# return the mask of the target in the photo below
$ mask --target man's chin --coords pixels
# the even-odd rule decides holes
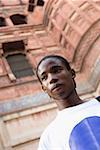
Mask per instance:
[[[67,94],[63,92],[62,93],[58,93],[60,94],[53,96],[49,96],[52,97],[53,99],[60,100],[65,100],[69,98],[71,96],[72,92],[71,92],[68,94]]]
[[[63,94],[61,94],[56,96],[50,96],[54,99],[59,100],[65,100],[67,96],[68,97],[70,97]]]

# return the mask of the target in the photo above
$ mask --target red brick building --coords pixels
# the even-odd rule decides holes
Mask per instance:
[[[37,150],[38,141],[42,132],[50,121],[55,117],[57,109],[55,103],[42,91],[35,74],[35,69],[38,62],[43,56],[50,54],[58,54],[63,56],[67,58],[73,68],[75,69],[76,73],[77,90],[80,96],[85,99],[91,98],[100,95],[100,0],[44,0],[1,0],[0,3],[0,150]]]

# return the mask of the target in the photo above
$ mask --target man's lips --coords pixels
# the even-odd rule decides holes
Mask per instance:
[[[54,86],[53,87],[51,90],[51,92],[55,92],[60,90],[62,86],[62,84],[57,84]]]

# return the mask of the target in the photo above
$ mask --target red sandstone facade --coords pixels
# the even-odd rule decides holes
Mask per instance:
[[[75,70],[77,74],[76,77],[77,86],[77,90],[80,96],[85,99],[93,97],[100,95],[100,0],[45,0],[44,5],[37,0],[32,1],[26,0],[14,0],[10,1],[2,0],[0,2],[0,46],[0,150],[37,150],[38,141],[42,132],[49,122],[55,117],[57,109],[55,104],[50,100],[48,96],[43,93],[35,75],[35,69],[38,62],[43,56],[50,54],[58,54],[63,56],[68,59],[71,65]],[[19,57],[23,58],[24,60],[21,59],[21,64],[27,64],[29,70],[29,74],[23,75],[23,73],[17,75],[16,73],[17,71],[13,68],[19,69],[17,62],[19,62]],[[26,66],[22,65],[24,72],[28,72],[24,66]],[[12,64],[16,63],[15,68]],[[12,63],[11,59],[15,60]]]

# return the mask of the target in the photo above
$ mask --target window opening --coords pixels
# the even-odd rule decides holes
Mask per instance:
[[[43,6],[44,5],[44,1],[42,0],[38,0],[37,3],[37,4],[35,2],[35,0],[29,0],[28,11],[33,12],[36,5],[38,5],[36,6]]]
[[[35,7],[35,0],[29,0],[28,10],[29,12],[33,12]]]
[[[8,64],[9,64],[12,71],[16,78],[19,78],[29,76],[33,76],[33,73],[32,68],[28,62],[28,60],[27,60],[25,55],[20,53],[19,54],[9,55],[6,57]]]
[[[27,24],[27,21],[26,16],[20,14],[16,14],[11,16],[10,17],[10,18],[12,21],[14,25]]]
[[[2,46],[4,53],[4,55],[12,71],[16,78],[26,77],[29,76],[33,76],[34,74],[32,67],[29,62],[25,54],[24,53],[25,48],[24,43],[23,41],[15,41],[17,42],[13,42],[3,43]]]
[[[44,1],[42,0],[38,0],[37,3],[38,6],[43,6],[44,5]]]
[[[2,44],[2,46],[4,53],[8,53],[13,52],[17,50],[17,51],[21,51],[25,50],[24,42],[21,40],[22,41],[17,41],[5,43]]]
[[[0,18],[0,27],[6,26],[5,18],[1,17]]]

